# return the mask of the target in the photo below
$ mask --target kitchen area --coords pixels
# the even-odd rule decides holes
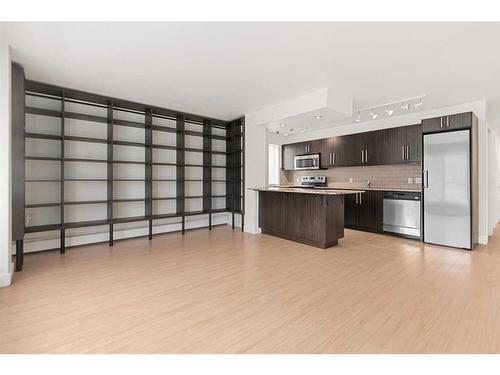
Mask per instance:
[[[281,145],[281,169],[278,185],[256,188],[259,192],[259,225],[265,233],[324,248],[336,245],[344,235],[344,228],[388,235],[401,236],[432,244],[472,250],[477,243],[477,117],[471,112],[467,112],[423,120],[418,124],[390,128]]]

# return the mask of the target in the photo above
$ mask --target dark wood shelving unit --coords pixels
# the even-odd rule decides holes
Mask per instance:
[[[13,122],[19,144],[23,146],[23,152],[13,159],[13,169],[22,166],[23,176],[13,183],[22,190],[23,199],[13,203],[13,209],[21,219],[13,222],[17,249],[17,270],[22,269],[23,238],[25,233],[60,231],[60,252],[65,253],[66,229],[108,225],[109,245],[113,245],[114,224],[148,221],[149,236],[152,240],[154,220],[178,218],[183,234],[186,229],[186,217],[198,215],[208,215],[208,229],[212,229],[212,214],[231,212],[233,229],[235,225],[235,215],[241,215],[242,231],[244,212],[244,118],[231,121],[226,121],[123,100],[61,87],[25,79],[21,67],[14,77],[19,88],[15,102],[18,110]],[[104,199],[71,200],[64,196],[66,182],[104,182],[103,189]],[[59,186],[60,200],[26,204],[24,200],[26,184],[51,183]],[[102,219],[78,221],[70,221],[64,207],[77,207],[93,204],[105,205],[105,215]],[[59,210],[60,219],[55,223],[25,225],[25,209],[51,208]],[[52,117],[60,121],[60,133],[25,130],[26,115]],[[31,149],[25,149],[25,143],[27,139],[59,142],[60,156],[30,154]],[[40,177],[26,178],[24,170],[26,161],[52,162],[43,168],[59,169],[59,177]],[[91,153],[82,157],[68,156],[68,142],[82,142],[106,148],[102,157]],[[99,137],[74,134],[67,130],[69,119],[79,121],[78,126],[83,128],[85,122],[90,122],[92,126],[106,126],[104,137]],[[75,176],[70,170],[77,167],[72,163],[85,164],[106,164],[104,176]],[[144,197],[118,197],[115,183],[140,183],[144,185]],[[135,202],[144,204],[144,214],[122,217],[115,212],[115,205]],[[144,150],[144,160],[125,160],[117,154],[115,146],[140,148]],[[119,127],[140,129],[144,131],[144,138],[139,141],[124,139],[114,133]],[[116,169],[120,166],[135,165],[144,169],[144,176],[115,176]],[[48,109],[25,104],[27,96],[58,102],[61,107]],[[155,192],[155,183],[175,183],[172,194]],[[155,141],[155,134],[168,133],[174,138],[171,146]],[[103,112],[102,116],[79,112],[69,107],[74,104],[86,110],[92,108]],[[175,152],[175,161],[163,160],[155,156],[154,152]],[[175,201],[175,209],[155,208],[155,202]],[[186,137],[201,137],[201,147],[191,147]],[[130,117],[142,116],[143,121],[135,121],[116,117],[120,113],[131,114]],[[187,184],[197,184],[202,194],[188,193]],[[199,209],[188,209],[187,201],[200,200]],[[171,166],[175,171],[175,176],[154,169]],[[225,199],[225,205],[214,207],[214,199]],[[199,162],[192,162],[188,155],[202,155]],[[200,177],[189,175],[186,168],[195,169]],[[225,158],[224,164],[214,162],[214,157]],[[226,190],[222,193],[214,188],[215,184]],[[214,172],[221,169],[225,170],[225,176]],[[214,147],[213,140],[220,141],[219,147]],[[163,122],[170,122],[171,126],[157,125]]]

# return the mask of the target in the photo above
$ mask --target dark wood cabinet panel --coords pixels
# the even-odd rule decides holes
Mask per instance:
[[[467,129],[471,128],[472,124],[472,112],[468,112],[464,113],[456,114],[448,116],[447,124],[447,128],[450,129]]]
[[[405,148],[407,144],[407,132],[405,127],[400,127],[396,128],[385,129],[380,132],[379,143],[380,141],[379,154],[379,158],[380,164],[397,164],[405,162],[405,157],[406,153]]]
[[[438,117],[429,119],[424,119],[422,122],[422,128],[424,133],[428,133],[435,132],[451,130],[466,129],[471,128],[472,124],[472,112],[468,112],[464,113],[456,114],[451,115]]]
[[[419,123],[418,125],[414,125],[406,127],[407,144],[408,146],[406,157],[406,162],[417,162],[421,161],[422,153],[422,127]]]
[[[383,191],[368,191],[360,194],[358,205],[359,206],[358,213],[358,228],[367,231],[378,232],[382,232],[383,214]]]
[[[382,232],[383,214],[383,191],[365,191],[365,192],[352,195],[346,196],[345,201],[344,220],[344,224],[346,228],[362,230],[374,232]]]
[[[348,136],[335,137],[333,143],[335,158],[334,166],[338,167],[347,166],[351,166],[355,165],[360,160],[358,155],[353,152],[356,147],[355,140],[356,142],[355,135],[346,135]]]
[[[343,196],[275,192],[261,191],[259,195],[259,224],[264,234],[270,234],[324,248],[336,245],[339,238],[343,238],[344,218],[344,203]]]

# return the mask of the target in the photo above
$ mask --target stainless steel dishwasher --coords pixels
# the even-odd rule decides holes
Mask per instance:
[[[421,234],[421,202],[420,193],[416,192],[384,192],[383,205],[383,231],[390,232],[402,235],[416,238],[420,238]]]

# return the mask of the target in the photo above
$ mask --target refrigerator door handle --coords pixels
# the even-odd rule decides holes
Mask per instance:
[[[424,186],[422,187],[427,188],[428,188],[428,170],[424,170]]]

